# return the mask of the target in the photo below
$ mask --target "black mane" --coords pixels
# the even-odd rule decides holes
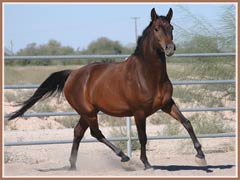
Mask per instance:
[[[144,40],[146,36],[148,36],[150,32],[149,29],[153,22],[151,21],[149,25],[144,29],[142,35],[138,37],[137,44],[137,45],[133,54],[134,55],[140,55],[141,53],[141,48],[143,43],[143,39]],[[158,16],[158,18],[160,18],[166,21],[168,21],[166,17],[167,16]]]
[[[143,42],[144,39],[147,35],[148,37],[148,35],[150,31],[149,32],[149,28],[152,24],[152,20],[149,25],[144,29],[142,35],[138,37],[137,44],[137,45],[133,54],[135,55],[139,55],[141,53],[141,49]]]

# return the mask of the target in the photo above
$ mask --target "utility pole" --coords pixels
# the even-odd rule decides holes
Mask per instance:
[[[138,39],[137,26],[137,20],[141,17],[133,17],[130,19],[134,19],[135,27],[135,32],[136,44]]]
[[[13,41],[11,39],[10,44],[10,49],[12,56],[13,54]]]

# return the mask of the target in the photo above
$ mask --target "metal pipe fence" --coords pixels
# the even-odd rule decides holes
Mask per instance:
[[[126,58],[130,55],[80,55],[68,56],[70,55],[64,56],[5,56],[4,60],[10,61],[17,60],[48,60],[53,59],[60,60],[69,59],[73,60],[86,59],[103,59],[116,58],[114,59],[122,58]],[[192,80],[190,81],[172,81],[173,85],[191,85],[212,84],[236,84],[236,80]],[[133,140],[137,140],[137,137],[131,137],[131,118],[126,116],[127,137],[113,137],[107,138],[111,141],[127,141],[127,152],[128,156],[131,156],[131,144]],[[51,140],[49,141],[43,141],[21,142],[5,142],[3,146],[11,146],[32,145],[56,144],[72,143],[72,140]],[[178,58],[187,57],[185,58],[193,57],[224,57],[229,56],[227,57],[235,56],[235,53],[196,53],[192,54],[176,54],[173,56]],[[183,112],[189,112],[212,111],[236,111],[236,107],[206,107],[202,108],[181,108],[180,110]],[[38,113],[27,113],[22,116],[25,117],[36,117],[57,116],[70,116],[79,115],[75,112],[40,112]],[[217,134],[206,134],[196,135],[200,138],[206,138],[227,137],[234,137],[237,135],[234,133],[219,133]],[[39,85],[30,84],[28,85],[4,85],[4,89],[36,89]],[[148,137],[149,140],[164,139],[184,139],[190,137],[187,135],[178,135],[174,136],[152,136]],[[92,139],[83,139],[83,142],[95,142],[98,140]],[[11,117],[9,114],[5,114],[4,117],[5,118]],[[162,112],[160,109],[158,112]]]
[[[60,144],[66,144],[71,143],[74,141],[72,140],[66,139],[68,140],[52,140],[38,141],[20,142],[5,142],[4,146],[17,146],[36,145],[41,145]],[[129,145],[129,142],[138,140],[138,137],[134,137],[129,136],[125,137],[112,137],[106,138],[110,141],[126,141],[128,142],[127,147],[127,153],[128,155],[131,154],[131,142]],[[234,133],[215,133],[213,134],[201,134],[195,135],[199,138],[210,138],[229,137],[236,137],[236,134]],[[161,140],[170,139],[187,139],[191,137],[188,135],[173,135],[171,136],[148,136],[147,139],[150,140],[156,140],[163,139]],[[91,138],[92,139],[82,139],[81,143],[82,142],[84,143],[95,142],[99,142],[95,139]]]
[[[40,112],[38,113],[25,113],[25,114],[21,116],[26,118],[33,117],[41,117],[58,116],[74,116],[79,114],[76,112]],[[179,109],[183,112],[193,112],[210,111],[234,111],[237,109],[234,107],[205,107],[203,108],[181,108]],[[5,113],[4,118],[8,118],[12,115],[10,114],[6,114]],[[157,112],[162,112],[162,110],[158,110]],[[102,112],[99,112],[99,114],[102,114]]]
[[[192,81],[172,81],[172,84],[175,85],[193,85],[210,84],[234,84],[237,82],[234,80],[198,80],[200,81],[194,80],[190,80]],[[39,85],[37,84],[31,84],[27,85],[23,84],[19,84],[17,85],[6,85],[5,84],[4,89],[35,89],[39,87]]]
[[[61,55],[39,56],[6,56],[5,55],[4,60],[46,60],[53,59],[62,60],[69,59],[73,60],[86,59],[108,59],[117,58],[115,59],[122,58],[126,58],[130,56],[129,54],[122,54],[120,55]],[[184,53],[180,54],[174,54],[173,57],[184,57],[188,58],[189,57],[221,57],[230,56],[234,56],[237,54],[233,53],[192,53],[190,54]]]

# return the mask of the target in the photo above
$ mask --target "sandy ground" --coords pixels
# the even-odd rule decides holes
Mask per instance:
[[[139,150],[133,152],[130,162],[130,168],[127,168],[121,164],[120,159],[107,147],[99,142],[89,143],[81,143],[78,155],[77,167],[77,171],[69,171],[69,157],[71,149],[71,144],[51,145],[18,146],[4,147],[4,152],[5,162],[3,172],[4,177],[13,177],[18,176],[25,177],[29,176],[34,177],[50,177],[54,176],[61,177],[75,177],[88,176],[92,177],[119,176],[132,176],[136,177],[149,176],[161,177],[184,176],[216,176],[223,177],[236,176],[237,170],[235,138],[213,138],[209,139],[200,139],[208,163],[208,167],[203,167],[197,166],[194,160],[195,152],[189,139],[183,140],[152,140],[148,142],[147,149],[147,153],[149,161],[155,168],[155,170],[144,170],[143,165],[139,159]],[[66,139],[72,139],[73,129],[42,129],[44,130],[22,131],[4,131],[4,142],[23,141],[30,141]],[[108,136],[107,129],[102,128],[103,132]],[[90,138],[88,130],[85,137]],[[151,131],[150,127],[147,131]]]

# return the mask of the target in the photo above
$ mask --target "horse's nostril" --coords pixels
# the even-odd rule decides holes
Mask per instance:
[[[170,44],[167,44],[166,47],[166,51],[168,49],[172,49],[174,47]]]
[[[175,51],[176,49],[175,44],[167,44],[166,46],[166,50],[170,50],[168,49],[173,50]]]

